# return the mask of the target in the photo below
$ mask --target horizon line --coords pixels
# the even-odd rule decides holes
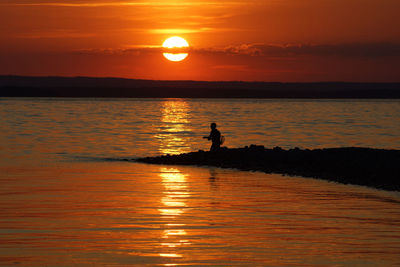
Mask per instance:
[[[73,76],[53,75],[30,75],[8,74],[0,74],[0,77],[8,77],[31,78],[64,78],[71,79],[76,78],[99,79],[118,79],[122,80],[143,81],[171,82],[188,82],[219,83],[217,82],[224,83],[267,83],[296,84],[319,83],[341,83],[364,84],[396,84],[400,83],[400,80],[395,82],[381,81],[374,81],[370,82],[366,81],[346,81],[342,80],[332,81],[276,81],[254,80],[204,80],[180,79],[182,80],[174,79],[153,79],[137,78],[133,78],[113,76],[91,76],[77,75]]]

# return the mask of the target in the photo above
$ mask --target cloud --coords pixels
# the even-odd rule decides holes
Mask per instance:
[[[203,53],[216,53],[232,55],[245,55],[252,56],[275,57],[313,56],[331,56],[354,57],[395,57],[400,56],[400,43],[353,43],[351,44],[323,44],[319,45],[305,44],[274,45],[266,44],[248,44],[232,45],[221,48],[220,47],[197,49],[192,50]]]
[[[228,46],[219,51],[230,54],[239,54],[255,56],[287,57],[292,56],[332,56],[355,57],[381,57],[400,56],[400,43],[353,43],[351,44],[330,44],[314,45],[310,44],[288,45],[278,45],[256,44],[244,44],[236,46]]]
[[[145,30],[143,31],[147,31],[152,34],[184,34],[193,33],[206,32],[211,30],[213,29],[208,28],[186,29],[179,29],[175,28],[177,29],[153,29]]]
[[[63,30],[59,29],[61,30],[47,31],[42,31],[38,32],[34,31],[29,33],[19,34],[15,35],[16,38],[27,39],[48,39],[67,38],[87,38],[94,37],[97,35],[93,33],[83,33],[77,32],[70,30]]]
[[[83,49],[77,50],[73,52],[74,54],[89,55],[134,55],[153,54],[160,53],[164,52],[164,48],[162,46],[154,45],[133,45],[126,48],[120,48],[116,49],[112,48],[98,49]]]
[[[212,33],[219,32],[225,32],[242,31],[241,29],[231,28],[218,28],[206,27],[202,27],[200,28],[194,28],[174,29],[151,29],[149,30],[145,29],[142,31],[147,32],[148,32],[152,34],[184,34],[195,33],[214,32]],[[135,32],[138,29],[134,29]]]
[[[132,6],[141,7],[139,6],[148,7],[146,6],[155,7],[162,7],[166,6],[171,7],[175,6],[179,7],[200,6],[213,6],[236,5],[244,5],[245,3],[238,2],[210,1],[195,1],[175,2],[171,1],[167,2],[147,1],[119,1],[111,2],[113,1],[105,2],[100,1],[96,2],[59,2],[41,2],[27,1],[25,2],[16,3],[14,2],[4,3],[0,3],[0,6],[41,6],[64,7],[111,7],[128,6]]]
[[[384,57],[400,57],[400,44],[392,43],[360,43],[356,44],[316,45],[303,44],[297,45],[278,45],[256,44],[249,44],[233,45],[221,48],[216,47],[204,48],[198,48],[194,47],[184,48],[184,52],[200,54],[215,54],[231,56],[236,55],[240,55],[252,57],[268,57],[285,58],[303,56],[330,57],[334,56],[339,57],[377,58]],[[90,54],[99,54],[112,55],[133,54],[137,55],[142,54],[152,54],[165,52],[165,48],[157,45],[132,45],[125,48],[115,49],[93,49],[76,51],[77,53]],[[183,51],[180,49],[171,50],[176,53]]]

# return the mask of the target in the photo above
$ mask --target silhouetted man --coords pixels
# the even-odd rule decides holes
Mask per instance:
[[[208,136],[202,137],[204,138],[212,141],[212,145],[211,146],[210,151],[215,151],[219,149],[221,144],[221,134],[216,128],[216,123],[211,123],[210,127],[211,129],[210,135]]]

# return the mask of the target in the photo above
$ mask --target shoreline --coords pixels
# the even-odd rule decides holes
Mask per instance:
[[[315,178],[347,184],[362,185],[390,191],[400,191],[400,150],[391,150],[353,147],[335,148],[313,149],[314,150],[297,148],[287,150],[277,147],[272,149],[264,148],[264,146],[252,145],[241,148],[221,148],[218,152],[200,151],[187,153],[176,155],[166,155],[140,158],[135,160],[137,162],[154,164],[179,165],[214,166],[224,168],[231,168],[248,171],[259,171],[267,173],[274,173],[292,176],[298,176]]]
[[[400,82],[297,82],[235,81],[206,81],[184,80],[152,80],[117,78],[48,76],[50,77],[36,76],[0,75],[0,97],[65,97],[88,98],[92,97],[105,98],[191,98],[195,99],[202,98],[227,98],[238,99],[242,98],[261,99],[378,99],[400,99]]]

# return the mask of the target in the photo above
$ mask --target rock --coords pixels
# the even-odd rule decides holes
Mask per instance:
[[[389,190],[400,191],[400,151],[379,149],[349,147],[345,148],[307,149],[303,150],[297,147],[289,150],[285,150],[279,147],[275,147],[272,149],[267,149],[262,146],[252,144],[243,148],[222,148],[216,152],[202,151],[188,153],[184,154],[142,158],[135,160],[141,162],[159,164],[175,164],[209,166],[214,166],[228,168],[236,168],[242,170],[262,171],[268,173],[276,173],[319,178],[338,182],[369,186]]]

